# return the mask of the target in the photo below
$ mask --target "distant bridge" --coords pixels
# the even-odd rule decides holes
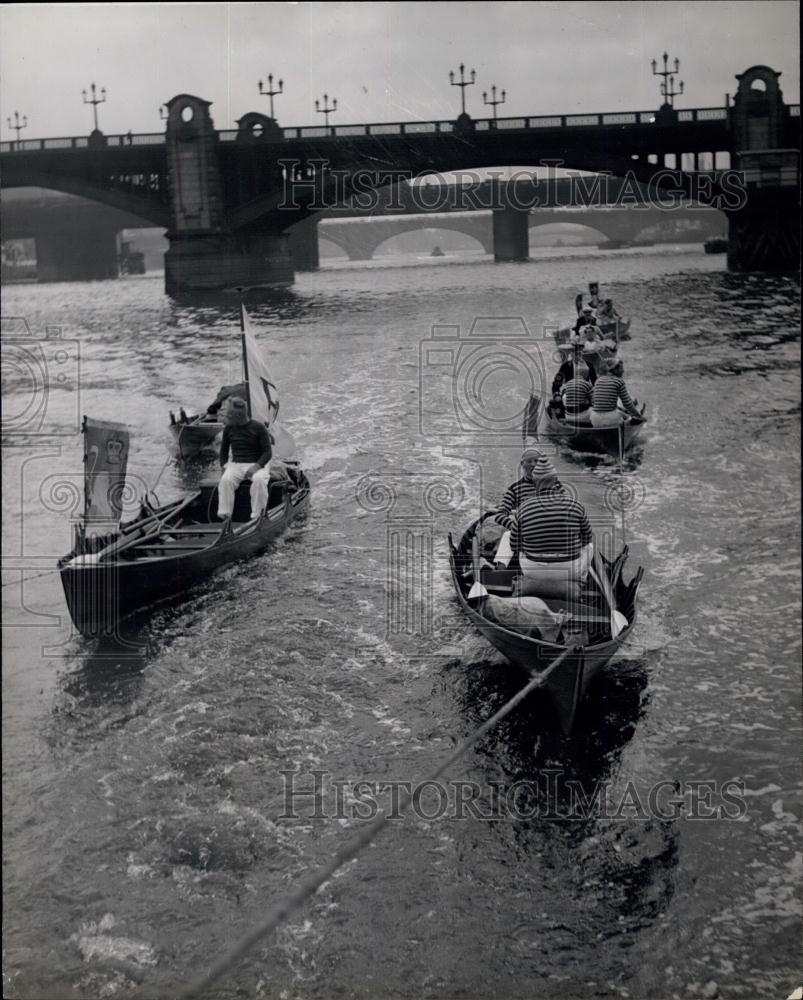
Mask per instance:
[[[370,192],[370,196],[328,209],[289,230],[295,270],[315,269],[319,262],[318,237],[325,237],[343,249],[353,261],[370,259],[381,242],[400,233],[432,227],[465,233],[478,240],[486,253],[493,253],[495,245],[491,211],[494,205],[534,206],[528,221],[528,228],[559,222],[569,222],[593,228],[610,240],[633,241],[644,230],[660,227],[669,238],[677,238],[679,226],[693,226],[698,240],[726,231],[727,218],[715,209],[686,204],[676,206],[667,200],[664,210],[652,204],[649,188],[606,175],[587,175],[583,177],[474,182],[466,184],[399,185]],[[47,193],[42,196],[2,200],[3,236],[5,240],[29,238],[36,239],[39,280],[88,280],[117,275],[117,237],[121,230],[150,227],[153,223],[129,213],[70,195]],[[336,224],[335,220],[370,218],[370,225]],[[326,223],[321,230],[318,219]]]
[[[721,234],[727,230],[727,217],[716,209],[693,206],[676,209],[670,213],[657,208],[635,209],[602,208],[596,209],[535,209],[529,217],[529,230],[557,223],[570,223],[596,230],[601,236],[613,241],[634,242],[646,231],[655,230],[665,233],[668,240],[681,234],[692,235],[699,243],[711,236]],[[318,236],[341,248],[352,261],[370,260],[383,242],[401,234],[431,228],[469,235],[480,243],[484,252],[490,255],[495,251],[492,212],[474,212],[377,218],[373,215],[370,221],[339,222],[339,217],[325,220],[318,228]]]

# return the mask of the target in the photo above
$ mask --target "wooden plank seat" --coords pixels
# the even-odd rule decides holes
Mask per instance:
[[[223,526],[223,521],[210,524],[204,524],[190,525],[179,528],[174,528],[169,531],[169,535],[191,535],[216,534],[220,532]]]

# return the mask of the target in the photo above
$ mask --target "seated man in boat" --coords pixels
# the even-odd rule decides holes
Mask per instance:
[[[589,367],[582,362],[574,366],[573,377],[563,385],[560,391],[563,404],[565,418],[577,424],[585,424],[590,425],[590,412],[593,386],[591,380]]]
[[[617,427],[633,418],[639,421],[642,419],[628,391],[623,378],[624,368],[622,361],[614,359],[606,365],[604,372],[600,374],[593,386],[592,395],[591,424],[595,427]]]
[[[597,311],[597,318],[598,322],[602,327],[613,323],[622,318],[614,307],[612,298],[606,298]]]
[[[515,518],[515,513],[525,498],[534,495],[535,489],[532,479],[532,470],[540,459],[544,457],[542,452],[537,447],[528,446],[523,449],[519,462],[521,477],[508,488],[494,516],[496,523],[507,529],[511,529]]]
[[[512,525],[510,543],[513,551],[517,553],[525,584],[536,591],[539,586],[551,591],[583,582],[587,576],[593,554],[592,530],[583,505],[568,495],[560,485],[556,471],[547,457],[542,454],[531,470],[533,491],[521,502]]]
[[[230,399],[226,412],[220,452],[220,462],[222,473],[218,488],[218,516],[229,523],[233,514],[236,489],[244,479],[250,478],[251,520],[258,518],[267,508],[272,450],[269,434],[265,424],[249,418],[247,404],[243,398],[235,396]]]
[[[585,332],[583,328],[590,325],[596,328],[595,316],[593,308],[589,305],[584,305],[574,325],[573,332],[577,335],[584,336]]]

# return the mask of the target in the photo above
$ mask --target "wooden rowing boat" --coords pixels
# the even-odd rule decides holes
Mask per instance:
[[[569,420],[560,418],[551,411],[546,411],[540,427],[548,437],[562,442],[577,450],[593,453],[604,453],[616,456],[620,454],[620,429],[621,431],[621,450],[625,451],[632,446],[640,434],[645,421],[621,424],[621,427],[597,428],[586,425],[580,425]]]
[[[251,519],[250,480],[243,481],[237,490],[232,517],[225,524],[217,515],[217,480],[202,481],[197,492],[180,501],[154,508],[144,497],[138,517],[128,523],[120,523],[130,431],[121,424],[84,419],[84,513],[72,551],[58,561],[61,579],[73,623],[83,635],[117,637],[120,622],[138,610],[164,600],[178,598],[220,568],[263,551],[308,504],[310,484],[295,458],[295,442],[275,421],[280,404],[241,301],[240,322],[244,380],[241,385],[226,387],[243,393],[250,418],[264,423],[273,439],[274,471],[283,470],[269,484],[267,504],[257,517]],[[188,421],[182,410],[182,422],[171,421],[177,441],[191,440],[211,444],[224,427],[217,419]]]
[[[616,341],[631,340],[630,330],[632,319],[619,319],[611,322],[598,322],[597,325],[602,331],[605,336]],[[559,347],[565,345],[569,346],[570,338],[575,335],[573,327],[563,327],[554,330],[554,338]]]
[[[80,633],[88,637],[119,637],[119,624],[135,612],[161,601],[178,599],[221,568],[261,552],[308,506],[310,485],[304,473],[296,473],[291,481],[271,481],[267,508],[258,519],[250,521],[250,482],[243,482],[238,489],[231,523],[226,525],[217,517],[217,482],[212,480],[203,482],[197,492],[186,498],[154,509],[143,505],[138,518],[120,525],[118,530],[97,539],[79,534],[73,550],[59,561],[61,580],[72,621]]]
[[[613,658],[623,641],[630,635],[636,620],[638,590],[643,574],[641,566],[627,584],[623,579],[623,570],[629,554],[626,545],[612,562],[600,555],[595,562],[605,572],[617,610],[628,620],[626,626],[614,637],[611,621],[612,613],[602,587],[589,576],[587,586],[576,602],[546,597],[542,599],[552,611],[569,610],[569,618],[554,643],[510,628],[487,616],[487,598],[473,599],[468,596],[476,578],[472,550],[475,532],[480,522],[475,522],[465,533],[456,547],[449,534],[449,556],[452,579],[458,600],[469,621],[511,664],[532,676],[545,670],[555,658],[568,648],[577,647],[550,676],[542,689],[549,701],[565,734],[571,734],[578,707],[594,677]],[[519,572],[516,558],[507,570],[479,569],[480,581],[491,594],[510,597],[514,580]]]

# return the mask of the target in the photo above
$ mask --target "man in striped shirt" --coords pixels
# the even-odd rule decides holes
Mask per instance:
[[[534,495],[535,491],[535,486],[532,480],[532,472],[537,463],[543,456],[541,451],[533,446],[528,446],[523,450],[520,460],[521,477],[508,488],[494,516],[494,520],[508,530],[513,527],[516,511],[524,500]]]
[[[512,550],[517,553],[524,578],[532,584],[540,584],[551,589],[558,585],[568,585],[585,580],[593,553],[592,531],[585,509],[579,502],[568,495],[559,484],[556,471],[549,460],[543,454],[534,466],[531,474],[534,490],[532,495],[523,500],[515,516],[510,538]]]
[[[592,393],[589,368],[584,364],[575,365],[574,376],[561,388],[561,396],[564,408],[565,416],[570,421],[580,424],[590,424],[590,412]]]
[[[592,427],[617,427],[633,418],[642,419],[630,395],[623,379],[624,367],[621,361],[616,361],[607,366],[607,370],[597,378],[592,391],[592,408],[590,416]]]

